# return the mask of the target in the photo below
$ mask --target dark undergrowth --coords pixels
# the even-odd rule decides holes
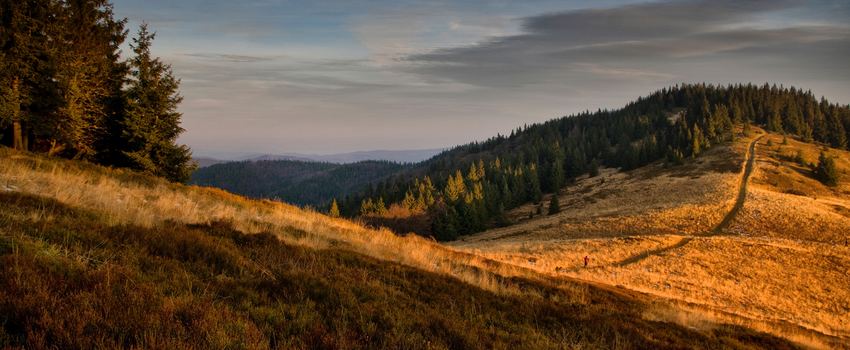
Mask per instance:
[[[563,290],[529,281],[519,281],[530,293],[517,296],[498,295],[463,283],[452,278],[378,260],[343,250],[317,250],[284,244],[271,234],[243,235],[224,223],[190,226],[174,223],[151,229],[132,226],[105,226],[96,213],[75,209],[49,199],[19,194],[0,193],[0,348],[51,348],[64,349],[121,348],[204,349],[307,348],[480,349],[595,348],[793,348],[788,342],[737,327],[723,326],[701,331],[641,318],[643,304],[616,294],[591,287],[591,299],[578,303]]]

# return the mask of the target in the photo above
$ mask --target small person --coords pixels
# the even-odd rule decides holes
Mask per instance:
[[[590,257],[586,256],[584,258],[584,267],[587,267],[588,266],[589,258]]]

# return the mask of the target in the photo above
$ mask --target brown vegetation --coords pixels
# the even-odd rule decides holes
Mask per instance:
[[[493,230],[453,243],[456,247],[487,257],[557,276],[568,276],[608,285],[614,285],[660,297],[678,305],[674,310],[690,310],[686,321],[682,320],[673,312],[659,312],[665,319],[690,324],[692,319],[729,322],[772,333],[814,347],[846,347],[850,340],[850,330],[846,321],[850,316],[850,248],[843,246],[850,231],[850,219],[846,214],[850,204],[849,153],[829,148],[843,174],[838,187],[830,188],[813,179],[808,168],[786,158],[800,150],[807,162],[814,162],[822,147],[793,140],[782,146],[782,135],[769,135],[759,143],[756,153],[756,165],[743,207],[727,229],[716,235],[710,231],[733,205],[747,144],[758,135],[754,135],[728,146],[723,146],[689,162],[681,169],[655,165],[625,173],[606,169],[603,179],[584,179],[571,186],[561,199],[568,207],[557,217],[536,218],[508,228]],[[735,173],[726,166],[709,166],[732,158],[739,164]],[[582,266],[585,254],[592,260],[588,269]]]
[[[792,348],[787,342],[728,324],[693,329],[673,324],[658,316],[663,308],[642,295],[602,286],[549,278],[524,268],[453,250],[416,236],[404,237],[274,202],[253,201],[212,189],[182,186],[126,172],[0,150],[0,341],[0,347],[57,348],[129,347],[178,348],[529,348]]]

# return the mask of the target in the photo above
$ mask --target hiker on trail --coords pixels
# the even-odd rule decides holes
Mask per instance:
[[[586,256],[584,258],[584,267],[587,267],[588,266],[589,258],[590,257]]]

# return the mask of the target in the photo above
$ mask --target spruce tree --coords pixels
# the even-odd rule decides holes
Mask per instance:
[[[838,185],[838,179],[839,175],[836,167],[834,159],[831,157],[827,156],[825,152],[821,152],[815,170],[815,174],[817,179],[827,186],[834,187]]]
[[[561,210],[557,193],[554,193],[551,197],[549,204],[548,213],[550,215],[556,214],[560,212]]]
[[[176,109],[182,98],[178,92],[179,80],[173,76],[170,65],[164,63],[158,58],[152,56],[151,49],[155,34],[148,31],[147,24],[142,24],[136,38],[131,45],[135,56],[130,59],[131,78],[126,93],[127,112],[122,122],[122,137],[126,147],[123,152],[128,167],[171,180],[183,182],[187,181],[196,166],[191,159],[191,152],[187,146],[177,144],[176,139],[184,130],[180,125],[181,114]]]
[[[114,20],[111,5],[107,0],[77,0],[64,2],[58,10],[56,21],[62,25],[57,31],[57,35],[60,40],[56,40],[57,71],[56,78],[59,84],[63,103],[54,115],[43,127],[48,128],[44,134],[49,144],[48,154],[63,154],[72,158],[94,159],[100,139],[105,137],[107,120],[110,116],[111,107],[108,102],[120,95],[120,84],[124,81],[126,73],[120,60],[120,46],[126,37],[124,29],[125,20]]]
[[[700,129],[697,125],[694,125],[694,130],[692,135],[691,156],[695,159],[701,152],[701,148],[703,139],[703,135]]]
[[[589,168],[589,177],[594,177],[599,176],[600,173],[599,168],[600,167],[599,162],[595,157],[590,163]]]
[[[330,207],[328,212],[328,216],[336,218],[340,217],[340,213],[338,205],[336,199],[333,199]]]
[[[0,117],[0,128],[11,128],[10,133],[12,137],[11,147],[21,150],[31,150],[34,142],[30,142],[30,135],[38,136],[46,133],[52,128],[46,127],[51,121],[52,116],[62,103],[58,81],[55,78],[58,59],[53,39],[61,28],[55,19],[60,4],[52,0],[0,0],[0,59],[0,109],[3,113]]]

